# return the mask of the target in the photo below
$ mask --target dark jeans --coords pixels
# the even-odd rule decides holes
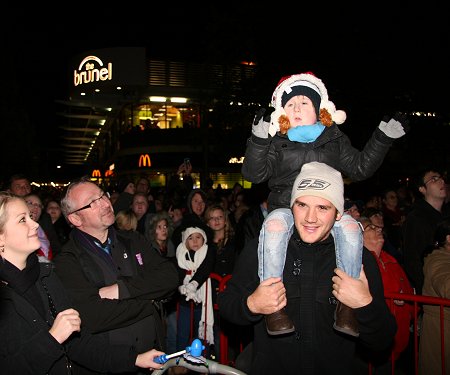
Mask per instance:
[[[198,338],[198,327],[201,317],[202,305],[191,302],[190,304],[186,304],[180,303],[177,324],[177,334],[176,345],[177,351],[185,350],[189,346],[190,346],[193,339]],[[193,307],[193,319],[192,336],[191,334],[191,304]]]

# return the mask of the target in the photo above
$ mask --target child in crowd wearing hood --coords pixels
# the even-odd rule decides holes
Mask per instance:
[[[214,318],[210,274],[214,269],[215,258],[212,251],[208,251],[207,235],[204,230],[198,227],[187,227],[182,233],[182,240],[176,250],[176,257],[182,283],[178,288],[181,295],[177,323],[177,350],[182,350],[189,346],[192,339],[198,336],[210,345],[214,345],[214,337],[213,330]],[[191,332],[191,303],[193,306],[193,332]]]
[[[260,232],[258,251],[259,264],[258,273],[261,281],[271,277],[282,277],[286,254],[287,242],[291,235],[294,223],[290,205],[290,197],[294,181],[304,164],[313,161],[325,163],[343,173],[354,181],[362,181],[372,176],[381,165],[394,140],[403,136],[405,132],[401,122],[405,116],[397,115],[388,121],[381,121],[362,151],[353,147],[348,137],[336,126],[345,122],[346,116],[344,111],[336,109],[334,103],[329,100],[327,90],[323,82],[312,73],[308,72],[284,77],[279,82],[272,96],[271,104],[274,111],[269,115],[264,108],[257,112],[252,127],[252,135],[248,141],[242,171],[244,178],[253,183],[268,182],[271,191],[268,199],[269,213],[264,222]],[[362,232],[358,224],[350,215],[339,212],[344,216],[334,224],[332,233],[335,241],[337,266],[354,278],[359,278],[363,245]],[[337,303],[334,329],[355,336],[359,334],[354,312],[343,304]],[[274,335],[290,333],[295,331],[294,325],[283,308],[275,313],[265,316],[268,333]],[[302,181],[305,188],[321,190],[324,186],[321,178]],[[311,231],[320,229],[315,216],[311,214]],[[301,259],[298,266],[301,273]]]

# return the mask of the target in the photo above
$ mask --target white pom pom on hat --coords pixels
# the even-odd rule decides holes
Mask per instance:
[[[320,105],[320,109],[326,109],[330,115],[332,120],[337,124],[341,124],[345,122],[346,118],[346,113],[341,110],[337,110],[333,102],[329,100],[327,90],[322,81],[311,72],[303,73],[282,77],[279,82],[273,93],[271,103],[275,110],[272,114],[271,129],[273,133],[274,128],[279,128],[278,120],[280,115],[285,113],[285,112],[282,106],[282,102],[283,94],[292,92],[292,87],[303,85],[313,90],[319,94],[321,98]]]

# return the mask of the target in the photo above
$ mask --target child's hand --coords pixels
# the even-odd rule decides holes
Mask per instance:
[[[273,108],[271,108],[268,112],[265,108],[260,108],[257,112],[254,119],[252,127],[252,132],[256,137],[263,138],[267,139],[269,136],[269,129],[271,118],[270,120],[270,115],[273,110]]]
[[[194,281],[191,281],[185,285],[184,288],[185,293],[183,293],[186,297],[186,301],[192,300],[197,303],[201,302],[201,300],[197,295],[198,282]]]
[[[196,281],[191,281],[187,284],[186,285],[186,291],[191,293],[195,293],[197,290],[198,286],[198,282]]]
[[[180,293],[180,294],[185,295],[186,295],[187,291],[186,289],[186,285],[180,285],[178,288],[178,289]]]
[[[389,137],[395,139],[399,138],[406,134],[409,129],[409,122],[406,116],[399,113],[396,113],[393,118],[389,120],[381,121],[378,127],[383,132]]]
[[[186,297],[186,301],[192,300],[193,301],[196,303],[199,303],[203,301],[201,299],[196,292],[189,292],[188,290]]]
[[[198,282],[194,281],[192,281],[184,285],[179,286],[178,288],[180,293],[183,295],[187,296],[186,300],[193,299],[191,295],[195,295],[198,287]]]

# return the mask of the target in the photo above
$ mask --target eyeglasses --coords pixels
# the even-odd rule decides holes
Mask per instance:
[[[364,227],[364,230],[368,230],[366,229],[368,228],[375,231],[375,230],[380,231],[384,230],[383,229],[383,228],[384,227],[373,224],[369,224]]]
[[[431,177],[426,181],[425,181],[423,185],[425,186],[430,182],[436,183],[437,182],[444,179],[443,178],[442,176],[433,176]]]
[[[219,216],[215,217],[211,217],[210,216],[209,221],[213,221],[213,220],[217,221],[221,221],[224,220],[224,216]]]
[[[98,207],[98,206],[103,198],[107,198],[107,197],[103,191],[100,197],[93,200],[88,204],[80,208],[69,213],[68,215],[70,215],[78,212],[89,208],[93,208]]]

